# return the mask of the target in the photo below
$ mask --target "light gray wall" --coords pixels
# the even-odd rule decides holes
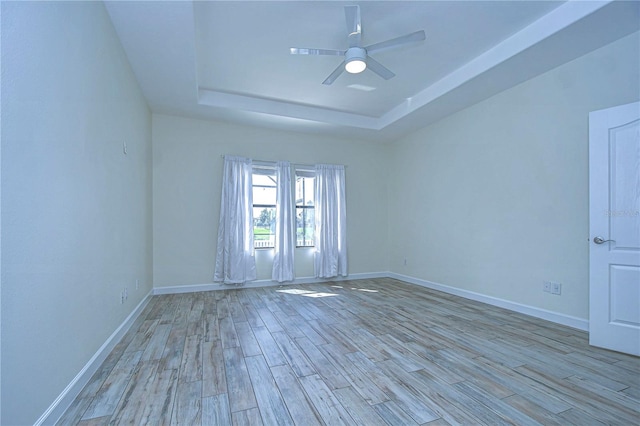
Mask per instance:
[[[226,154],[246,156],[254,159],[271,161],[282,160],[304,164],[327,163],[346,164],[349,274],[387,271],[387,191],[385,166],[386,148],[382,145],[343,139],[261,129],[222,123],[153,114],[153,183],[154,287],[161,287],[211,283],[213,278],[222,181],[222,155]],[[313,248],[296,249],[296,278],[313,276]],[[271,279],[273,249],[256,250],[258,279]]]
[[[2,420],[3,425],[33,424],[80,371],[101,346],[152,288],[151,247],[151,116],[102,2],[2,2],[2,242]],[[122,305],[118,296],[127,285],[129,299]],[[123,154],[123,141],[127,143],[128,155]],[[135,279],[140,280],[140,289],[135,289]]]
[[[638,34],[630,36],[388,145],[253,128],[149,113],[102,3],[2,3],[2,95],[1,246],[2,424],[31,424],[39,417],[154,285],[160,287],[210,283],[213,272],[223,153],[268,160],[284,159],[296,163],[346,163],[350,273],[391,271],[586,319],[588,302],[587,119],[588,111],[638,100]],[[299,277],[312,276],[311,249],[299,249],[296,268]],[[269,279],[271,250],[258,251],[259,279]],[[564,284],[562,297],[541,293],[542,280],[557,280]],[[127,286],[130,298],[121,306],[118,294]],[[151,138],[153,142],[153,181],[151,177]],[[124,156],[122,143],[127,142],[128,154]]]
[[[636,33],[573,61],[444,119],[396,142],[391,150],[391,172],[389,176],[389,196],[390,270],[397,273],[583,319],[588,318],[588,112],[639,100],[639,37]],[[561,297],[541,292],[544,279],[563,284]]]

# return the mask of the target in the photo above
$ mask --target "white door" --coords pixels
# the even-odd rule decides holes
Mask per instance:
[[[590,306],[589,330],[590,344],[596,346],[640,356],[640,102],[621,106],[593,112],[589,114],[590,220]]]

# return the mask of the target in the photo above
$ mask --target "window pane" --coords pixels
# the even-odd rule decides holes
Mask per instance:
[[[296,207],[296,229],[297,241],[295,245],[305,247],[314,246],[314,216],[315,210],[311,208]]]
[[[275,207],[268,207],[264,208],[260,207],[253,207],[254,223],[254,248],[274,247],[275,243]]]
[[[315,178],[313,176],[297,175],[296,178],[296,232],[297,240],[296,245],[300,247],[305,247],[314,246],[314,229],[315,225],[314,220],[314,182]]]
[[[276,202],[276,181],[275,176],[265,176],[267,175],[252,174],[253,186],[253,203],[261,205],[271,205],[275,206]]]
[[[276,205],[276,188],[266,187],[253,186],[253,205]]]
[[[256,173],[252,174],[252,182],[255,187],[256,185],[263,186],[271,186],[275,188],[276,184],[276,179],[275,175],[267,175],[255,174]]]
[[[296,206],[314,206],[314,177],[302,177],[298,176],[296,179]]]
[[[275,246],[275,216],[276,194],[276,178],[272,175],[258,174],[254,173],[252,176],[253,186],[253,196],[254,236],[254,248],[270,248]]]

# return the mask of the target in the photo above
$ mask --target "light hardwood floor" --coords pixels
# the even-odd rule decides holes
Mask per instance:
[[[140,318],[113,351],[58,424],[102,425],[106,424],[299,425],[338,424],[383,425],[447,424],[590,425],[608,424],[631,425],[640,423],[640,358],[590,347],[586,333],[520,314],[389,279],[374,279],[322,284],[217,291],[153,297]]]

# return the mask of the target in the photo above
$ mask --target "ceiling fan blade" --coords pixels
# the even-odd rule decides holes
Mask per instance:
[[[361,47],[361,26],[360,9],[358,5],[353,6],[345,6],[345,14],[347,29],[348,39],[349,43],[349,47]]]
[[[388,80],[396,75],[391,71],[375,60],[371,57],[367,57],[366,62],[369,69],[384,79]]]
[[[290,50],[290,54],[295,55],[323,55],[342,56],[345,54],[345,50],[323,49],[299,48],[292,47]]]
[[[322,84],[327,85],[331,85],[344,70],[345,62],[344,60],[325,80]]]
[[[420,30],[413,33],[402,36],[382,42],[378,43],[365,47],[365,48],[369,54],[373,53],[377,53],[386,50],[398,47],[402,45],[425,40],[426,36],[424,30]]]

